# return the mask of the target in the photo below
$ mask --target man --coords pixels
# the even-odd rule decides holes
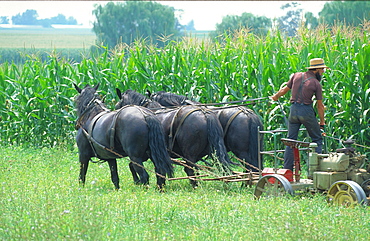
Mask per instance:
[[[325,124],[324,115],[324,110],[325,108],[322,102],[323,97],[322,94],[322,87],[320,83],[323,74],[328,67],[325,64],[323,59],[319,58],[310,59],[310,65],[307,72],[300,72],[293,74],[291,78],[288,82],[285,87],[281,88],[275,95],[271,96],[272,100],[276,101],[290,90],[292,90],[290,101],[291,103],[288,130],[288,139],[292,139],[297,140],[300,127],[303,123],[307,131],[313,142],[317,143],[318,146],[315,151],[322,154],[322,136],[320,128],[324,128]],[[294,160],[292,148],[287,146],[284,155],[284,169],[288,169],[293,170]],[[317,122],[316,115],[312,105],[313,101],[312,99],[315,94],[316,100],[316,105],[319,118],[319,123]]]

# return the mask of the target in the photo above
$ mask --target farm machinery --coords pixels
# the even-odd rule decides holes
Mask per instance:
[[[328,202],[334,204],[349,206],[360,204],[368,204],[370,201],[370,165],[366,166],[366,156],[357,152],[353,146],[355,144],[353,140],[347,140],[342,143],[346,146],[328,154],[320,154],[314,151],[318,144],[282,138],[280,139],[286,146],[290,146],[293,150],[294,160],[294,170],[271,168],[267,168],[263,169],[262,176],[256,185],[254,195],[258,199],[264,196],[274,196],[283,195],[287,193],[293,195],[304,192],[317,193],[315,192],[326,193]],[[307,164],[308,170],[307,179],[301,179],[300,150],[309,150]]]

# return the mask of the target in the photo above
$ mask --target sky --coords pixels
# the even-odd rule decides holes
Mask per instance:
[[[182,9],[182,14],[177,16],[183,26],[193,20],[196,30],[215,30],[216,24],[222,22],[222,18],[228,15],[240,15],[244,12],[252,13],[257,16],[265,16],[272,19],[284,15],[284,11],[280,9],[281,6],[292,1],[156,1],[164,5],[172,6],[176,9]],[[76,19],[78,23],[86,27],[92,27],[92,22],[94,22],[94,17],[92,13],[95,4],[105,5],[108,1],[0,1],[0,16],[8,16],[10,20],[11,17],[19,13],[23,13],[28,9],[33,9],[37,11],[39,19],[50,18],[62,14],[68,17],[72,16]],[[300,7],[305,12],[311,12],[317,17],[319,12],[321,11],[326,1],[295,1],[301,3]],[[177,11],[178,15],[181,12]]]

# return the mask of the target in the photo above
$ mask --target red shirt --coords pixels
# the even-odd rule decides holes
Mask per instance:
[[[313,102],[312,98],[314,94],[316,96],[316,100],[321,100],[323,99],[322,94],[322,87],[320,83],[316,78],[315,74],[311,71],[306,71],[308,72],[304,72],[304,77],[303,77],[305,81],[301,89],[301,93],[299,93],[299,89],[302,82],[302,72],[295,73],[288,82],[287,85],[292,91],[291,100],[290,98],[291,103],[295,103],[294,102],[306,104],[308,105],[313,103]]]

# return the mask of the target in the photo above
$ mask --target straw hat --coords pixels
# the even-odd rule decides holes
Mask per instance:
[[[305,68],[307,69],[311,69],[324,68],[328,69],[329,67],[326,66],[323,59],[321,58],[313,58],[315,59],[311,59],[310,62],[310,66],[308,67]]]

